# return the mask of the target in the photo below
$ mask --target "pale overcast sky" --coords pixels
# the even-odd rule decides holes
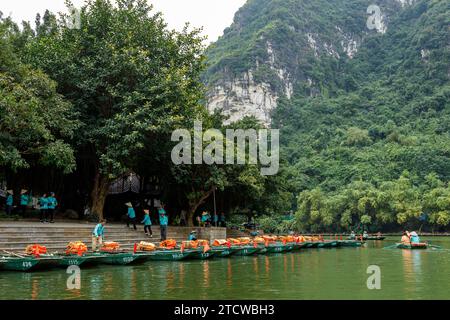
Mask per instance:
[[[232,22],[235,13],[247,0],[148,0],[149,3],[153,4],[156,11],[161,11],[164,15],[166,21],[170,28],[179,30],[184,26],[185,22],[190,22],[193,27],[204,27],[204,34],[208,36],[208,41],[215,41]],[[66,8],[63,0],[0,0],[0,11],[7,16],[11,15],[13,19],[17,22],[24,20],[34,23],[35,17],[38,12],[42,13],[47,9],[53,12],[66,12]],[[84,2],[84,0],[71,0],[76,7],[80,7]]]

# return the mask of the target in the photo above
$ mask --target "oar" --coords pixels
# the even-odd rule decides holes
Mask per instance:
[[[7,251],[5,250],[1,250],[4,252],[10,255],[12,255],[22,258],[26,257],[25,256],[12,252]]]
[[[382,248],[385,249],[392,249],[397,247],[397,244],[395,244],[388,246]]]

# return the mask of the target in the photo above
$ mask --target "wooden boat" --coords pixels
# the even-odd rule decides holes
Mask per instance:
[[[190,259],[194,259],[203,260],[209,259],[215,256],[215,252],[211,251],[213,250],[206,251],[208,252],[203,252],[203,248],[198,248],[200,249],[184,249],[191,254],[186,258]]]
[[[37,259],[32,257],[24,257],[4,256],[0,256],[0,270],[19,271],[30,271],[37,267],[38,263],[39,265],[40,260]]]
[[[396,246],[397,248],[404,249],[408,249],[412,250],[417,249],[427,249],[428,247],[428,243],[412,243],[408,244],[402,243],[397,243]]]
[[[229,248],[225,246],[226,247],[212,247],[211,249],[213,253],[214,251],[214,257],[228,257],[234,254],[237,250],[233,248]]]
[[[105,253],[101,252],[103,253],[92,253],[85,255],[89,258],[89,262],[94,262],[98,264],[119,265],[127,265],[139,260],[139,257],[133,253],[122,252],[114,253]]]
[[[59,267],[66,267],[74,265],[79,266],[80,266],[86,263],[89,259],[89,257],[88,256],[70,255],[59,255],[58,264]]]
[[[336,247],[338,242],[339,241],[333,240],[329,241],[324,241],[320,243],[319,243],[317,247],[320,248],[329,248]]]
[[[279,253],[291,251],[294,249],[294,245],[293,243],[291,244],[274,243],[272,244],[268,244],[270,245],[266,246],[266,253]]]
[[[235,251],[234,255],[239,256],[247,256],[256,254],[262,250],[262,248],[248,245],[249,246],[232,246],[232,248],[236,249],[236,253]]]
[[[187,258],[194,253],[187,250],[184,250],[182,253],[181,250],[176,249],[174,250],[160,250],[152,251],[147,257],[148,260],[167,261],[176,261],[183,260]]]
[[[387,237],[383,236],[370,236],[362,239],[365,240],[371,240],[380,241],[385,239]]]
[[[337,246],[344,247],[358,247],[362,246],[363,242],[355,240],[341,240],[337,241]]]

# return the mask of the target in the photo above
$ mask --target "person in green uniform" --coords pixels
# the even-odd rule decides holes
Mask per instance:
[[[29,201],[29,199],[28,190],[24,189],[21,190],[20,203],[20,209],[23,216],[26,212],[26,209],[28,205]]]
[[[150,217],[150,211],[147,209],[145,209],[144,212],[144,219],[140,222],[144,224],[144,231],[146,235],[152,237],[152,232],[151,225],[152,225]]]
[[[54,223],[54,216],[55,210],[58,204],[57,200],[55,197],[55,193],[51,191],[50,195],[51,196],[47,198],[48,202],[48,205],[47,214],[50,218],[50,223]]]
[[[93,231],[92,238],[92,251],[96,251],[97,249],[97,245],[101,246],[103,242],[104,232],[104,227],[106,223],[106,220],[102,219],[96,226]]]
[[[137,230],[136,223],[136,214],[131,202],[129,202],[125,204],[128,208],[127,213],[127,225],[128,229],[130,227],[130,223],[133,224],[134,230]]]
[[[163,204],[161,204],[161,206],[158,211],[159,215],[160,226],[161,234],[161,241],[165,241],[167,236],[168,217],[167,216],[165,209],[165,205]]]
[[[7,215],[11,215],[11,214],[13,207],[13,201],[14,203],[13,196],[13,190],[7,190],[6,204],[5,209]]]
[[[46,193],[45,192],[39,200],[40,210],[40,219],[41,223],[43,223],[48,222],[47,218],[48,204],[48,198]]]

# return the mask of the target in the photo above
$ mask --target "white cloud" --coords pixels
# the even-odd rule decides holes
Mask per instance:
[[[235,13],[247,0],[148,0],[149,3],[153,4],[156,11],[161,11],[164,15],[169,27],[174,29],[181,30],[186,22],[190,22],[193,27],[203,27],[203,33],[208,36],[208,41],[214,41],[222,34],[223,30],[231,24]],[[66,12],[66,8],[63,0],[1,0],[0,9],[4,15],[11,16],[17,22],[24,20],[34,23],[35,18],[37,13],[43,13],[47,9],[53,12]],[[71,0],[76,7],[80,7],[84,2],[84,0]]]

